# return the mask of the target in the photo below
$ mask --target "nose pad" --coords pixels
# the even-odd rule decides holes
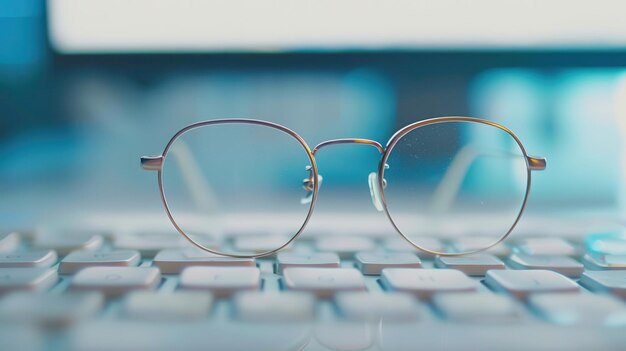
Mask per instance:
[[[306,169],[309,173],[309,177],[303,179],[303,189],[307,191],[306,195],[300,199],[300,204],[307,204],[311,203],[313,196],[314,185],[313,180],[313,172],[311,167],[307,165]],[[318,174],[317,178],[318,190],[320,189],[323,181],[323,177]]]
[[[381,212],[385,209],[383,205],[380,191],[378,174],[375,172],[371,172],[368,177],[368,183],[372,202],[377,211]],[[383,178],[383,186],[386,186],[386,182]]]

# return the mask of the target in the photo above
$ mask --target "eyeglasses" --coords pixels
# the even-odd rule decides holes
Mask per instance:
[[[504,240],[517,225],[525,209],[531,185],[531,171],[545,170],[545,158],[529,156],[518,137],[509,129],[491,121],[468,117],[438,117],[413,123],[397,131],[384,146],[373,140],[354,138],[327,140],[311,149],[301,136],[284,126],[266,121],[250,119],[221,119],[198,122],[181,129],[170,139],[161,155],[140,157],[143,169],[158,172],[158,186],[166,213],[176,230],[197,247],[214,254],[237,258],[250,258],[271,255],[288,246],[303,232],[312,215],[323,179],[318,170],[316,155],[324,147],[341,144],[357,144],[371,146],[379,152],[378,163],[368,177],[371,200],[377,210],[385,213],[393,228],[414,248],[431,254],[452,256],[472,253],[488,249]],[[278,231],[255,238],[251,233],[242,240],[218,245],[208,241],[202,233],[211,230],[223,232],[234,231],[243,219],[262,228],[272,223]],[[445,248],[434,237],[447,239],[456,244]],[[203,219],[200,226],[196,218]]]

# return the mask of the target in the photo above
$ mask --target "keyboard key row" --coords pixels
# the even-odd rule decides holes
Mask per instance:
[[[421,311],[415,297],[432,301],[434,309],[447,320],[492,323],[520,321],[520,304],[504,295],[479,291],[477,282],[458,271],[447,269],[421,269],[389,268],[382,271],[381,283],[392,292],[380,293],[365,292],[362,275],[354,268],[286,268],[283,283],[288,292],[259,292],[261,279],[257,267],[195,267],[184,270],[178,292],[154,293],[159,281],[158,269],[153,267],[90,267],[79,272],[72,280],[68,292],[62,294],[16,293],[0,298],[0,320],[15,313],[15,309],[24,310],[23,320],[52,325],[70,324],[96,314],[102,307],[101,295],[112,296],[128,293],[122,304],[123,314],[129,318],[151,320],[201,319],[209,314],[214,297],[235,296],[233,308],[238,318],[253,321],[307,320],[313,315],[315,296],[322,298],[333,297],[338,312],[345,318],[360,320],[384,319],[407,321],[420,319]],[[609,295],[576,294],[580,289],[573,281],[555,272],[538,270],[490,270],[484,282],[494,290],[506,292],[528,304],[538,315],[555,324],[583,324],[626,325],[626,305]],[[56,273],[49,269],[16,268],[12,269],[0,269],[0,292],[22,289],[45,290],[56,282]],[[626,271],[598,272],[585,272],[581,283],[592,290],[600,292],[608,291],[622,297],[626,287]],[[26,274],[30,274],[28,282],[4,291],[2,277],[7,273],[17,273],[23,279]],[[190,272],[194,286],[182,282],[186,272]],[[96,291],[95,297],[82,297],[91,295],[76,291]],[[45,283],[48,275],[54,277],[51,283]],[[241,290],[254,290],[243,294]],[[67,296],[73,296],[78,300],[74,301]],[[76,310],[74,314],[64,309]]]
[[[151,256],[141,251],[149,245],[157,249],[154,254],[160,249],[172,249],[189,247],[187,240],[173,228],[150,230],[146,229],[117,231],[113,232],[109,228],[104,230],[82,227],[80,228],[40,228],[44,230],[20,230],[18,235],[13,235],[9,237],[20,237],[27,242],[58,242],[68,239],[80,242],[96,237],[112,241],[115,248],[137,250],[146,257]],[[502,257],[507,256],[512,247],[517,252],[536,255],[578,255],[582,249],[578,241],[574,243],[561,237],[545,235],[541,238],[538,231],[534,236],[519,235],[491,248],[487,253]],[[325,242],[328,238],[349,244],[355,238],[357,243],[367,242],[369,248],[373,242],[378,250],[383,246],[392,251],[414,250],[401,236],[391,232],[377,232],[373,234],[366,228],[350,231],[328,231],[314,235],[308,232],[301,239],[313,243],[316,247],[319,241]],[[260,230],[256,231],[242,231],[225,233],[225,236],[216,236],[209,232],[199,231],[190,233],[194,239],[211,246],[216,244],[228,243],[239,250],[251,251],[267,251],[258,249],[258,245],[252,243],[276,242],[283,244],[291,238],[293,233],[279,232],[275,230]],[[470,251],[487,246],[497,241],[498,237],[476,231],[455,237],[441,237],[436,234],[410,238],[416,245],[442,252],[453,252]],[[603,235],[599,237],[593,233],[585,239],[585,248],[593,253],[618,254],[625,252],[621,247],[626,247],[625,235]],[[6,232],[0,235],[0,252],[4,236],[16,233]],[[354,251],[370,251],[367,247],[359,249],[355,246],[349,248]],[[55,249],[52,247],[40,247],[44,249]],[[272,250],[277,245],[271,245]],[[278,240],[272,241],[272,237]],[[59,255],[65,255],[59,251]]]
[[[477,291],[478,282],[467,277],[486,266],[482,256],[454,257],[439,257],[435,265],[442,267],[455,267],[455,263],[464,260],[466,275],[461,270],[445,268],[431,269],[404,268],[419,265],[417,256],[407,256],[405,261],[392,257],[386,257],[384,253],[359,253],[357,257],[357,264],[365,273],[377,274],[382,271],[380,281],[386,290],[410,293],[426,299],[439,292],[462,292]],[[96,290],[113,296],[139,289],[154,289],[161,283],[161,270],[157,267],[134,267],[138,260],[138,252],[102,252],[80,251],[67,256],[68,261],[59,268],[59,272],[73,272],[81,268],[70,281],[70,290]],[[182,270],[178,284],[181,289],[207,290],[219,297],[228,296],[240,290],[261,290],[261,271],[250,260],[251,266],[192,266]],[[284,289],[309,292],[323,298],[334,296],[337,292],[365,290],[365,278],[359,270],[352,268],[329,268],[309,267],[301,264],[283,268],[281,283]],[[580,292],[580,286],[563,275],[551,270],[533,269],[525,270],[488,269],[484,283],[494,291],[506,292],[522,300],[535,293]],[[0,292],[19,290],[45,290],[56,284],[58,277],[56,270],[44,268],[0,268]],[[581,276],[580,284],[593,291],[606,292],[626,298],[626,270],[621,270],[607,271],[587,271]],[[109,266],[109,260],[125,263],[117,267]],[[553,259],[546,256],[541,258],[542,264]],[[84,268],[80,265],[86,262],[90,265]],[[498,260],[493,256],[485,256],[492,260]],[[224,258],[211,258],[219,261]]]
[[[383,249],[389,252],[413,252],[424,258],[434,258],[432,254],[419,251],[404,239],[399,237],[383,239],[360,236],[322,236],[314,239],[312,248],[318,251],[337,253],[341,259],[352,259],[357,252],[369,252]],[[174,231],[159,232],[155,231],[118,233],[112,237],[112,246],[117,249],[139,251],[143,257],[152,258],[161,250],[195,248],[183,236]],[[579,248],[564,239],[547,237],[543,238],[530,238],[519,241],[514,245],[501,243],[483,252],[502,258],[509,255],[512,247],[515,253],[530,256],[564,256],[577,257],[580,253]],[[40,250],[44,249],[55,250],[60,257],[77,250],[97,250],[104,247],[104,237],[100,234],[52,232],[44,232],[36,234],[29,247]],[[208,247],[228,246],[228,250],[235,252],[258,253],[273,250],[286,243],[291,237],[282,235],[239,235],[231,240],[227,238],[221,243],[211,236],[202,234],[189,234],[197,241]],[[443,240],[433,237],[425,237],[411,238],[416,245],[440,252],[460,252],[473,251],[493,244],[498,238],[475,235]],[[21,241],[18,233],[10,233],[0,239],[0,252],[11,252],[17,249]]]
[[[161,250],[152,261],[152,265],[159,268],[163,274],[178,274],[187,267],[200,266],[229,267],[233,266],[246,267],[256,267],[256,260],[251,258],[244,259],[227,257],[206,252],[196,248]],[[58,270],[60,274],[74,274],[83,268],[97,266],[116,267],[130,267],[139,265],[141,257],[138,251],[130,250],[100,251],[83,250],[71,252],[61,260]],[[514,253],[507,260],[508,266],[513,269],[522,270],[550,270],[572,278],[578,278],[584,270],[584,265],[568,256],[534,256],[518,253]],[[354,257],[354,265],[365,275],[379,275],[384,268],[418,268],[423,265],[416,254],[408,252],[391,253],[381,251],[357,252]],[[484,276],[488,270],[506,269],[504,263],[495,256],[487,254],[475,254],[462,256],[441,256],[435,258],[434,267],[459,270],[470,276]],[[337,268],[341,266],[341,260],[336,253],[315,252],[311,253],[281,252],[276,257],[276,273],[281,274],[286,267],[296,267]],[[53,266],[58,260],[55,250],[43,251],[20,251],[8,253],[0,253],[0,268],[47,268]],[[597,265],[599,259],[586,255],[585,264],[590,269],[614,270],[625,269],[626,265],[615,259],[610,267]]]
[[[525,306],[506,296],[487,292],[473,292],[462,294],[435,294],[430,302],[437,315],[447,321],[463,323],[498,324],[519,322],[529,317],[528,311],[554,324],[622,327],[626,325],[626,304],[616,298],[606,295],[559,293],[530,295]],[[0,322],[35,324],[53,328],[68,326],[98,316],[105,305],[104,295],[97,292],[69,292],[65,293],[15,292],[0,298]],[[171,322],[186,321],[196,321],[208,318],[214,305],[213,295],[204,291],[177,291],[165,293],[150,291],[136,291],[128,293],[121,301],[120,308],[116,313],[119,317],[135,320]],[[431,318],[425,305],[409,294],[400,293],[373,294],[365,292],[343,292],[336,294],[333,302],[339,317],[354,321],[413,322]],[[252,291],[236,293],[230,306],[233,318],[253,322],[285,322],[313,320],[317,314],[316,301],[312,294],[300,292],[269,292]]]
[[[502,258],[509,256],[511,252],[511,246],[514,252],[532,256],[565,256],[576,257],[580,255],[580,251],[576,246],[561,238],[531,238],[520,241],[512,246],[502,242],[482,252]],[[426,237],[412,238],[412,241],[418,246],[438,252],[469,252],[482,249],[491,245],[498,241],[500,238],[481,236],[465,236],[451,239],[447,245],[442,241],[433,237]],[[418,251],[405,240],[399,238],[394,239],[389,239],[384,246],[388,251],[396,252],[413,251],[426,258],[433,258],[431,254]]]

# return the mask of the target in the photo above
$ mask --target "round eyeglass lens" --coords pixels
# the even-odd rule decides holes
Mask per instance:
[[[514,137],[503,129],[484,123],[460,121],[448,121],[425,125],[411,130],[390,146],[387,162],[388,168],[383,172],[386,183],[384,193],[388,214],[398,230],[415,245],[436,253],[468,253],[483,249],[495,244],[509,233],[523,210],[528,186],[529,175],[524,152]]]
[[[289,131],[267,125],[231,122],[206,125],[188,130],[175,139],[166,153],[162,169],[162,189],[171,215],[176,225],[194,242],[217,253],[242,256],[253,256],[267,254],[288,244],[305,224],[311,209],[310,193],[303,189],[303,179],[309,178],[312,161],[306,147]]]

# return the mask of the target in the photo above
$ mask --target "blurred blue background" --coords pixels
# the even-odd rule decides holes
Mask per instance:
[[[443,33],[424,31],[428,23],[415,24],[415,30],[392,27],[365,43],[366,32],[348,29],[360,26],[357,18],[346,18],[344,23],[320,20],[319,38],[296,26],[281,30],[294,37],[274,35],[253,23],[238,23],[242,32],[230,32],[227,25],[216,33],[207,27],[207,36],[189,36],[202,30],[191,26],[170,27],[161,42],[148,36],[140,29],[158,21],[159,12],[171,26],[172,17],[156,5],[140,17],[135,17],[143,2],[70,1],[2,0],[0,4],[0,204],[4,219],[16,220],[28,213],[64,212],[74,208],[120,208],[160,209],[155,179],[138,168],[138,156],[159,154],[174,132],[192,122],[211,118],[252,117],[281,123],[301,134],[311,147],[323,140],[345,137],[363,137],[385,142],[398,128],[427,117],[458,115],[484,117],[508,126],[520,136],[529,153],[549,158],[549,169],[535,177],[531,205],[535,211],[588,207],[619,209],[623,196],[626,124],[626,25],[608,25],[606,32],[593,26],[603,21],[596,14],[580,15],[583,22],[563,19],[561,27],[545,33],[533,25],[502,29],[501,35],[490,27],[470,27],[465,36],[454,33],[455,27],[432,26]],[[320,153],[318,161],[324,175],[325,196],[355,191],[355,202],[368,201],[366,176],[376,165],[377,155],[374,149],[347,146]],[[495,20],[489,10],[497,2],[479,1],[478,10],[465,16],[467,23]],[[444,7],[462,3],[448,0],[430,10],[458,16],[458,9]],[[221,2],[185,2],[209,10],[217,6],[232,7]],[[120,18],[96,15],[103,10],[119,11]],[[95,14],[85,13],[85,6],[96,6]],[[552,15],[537,13],[538,23]],[[619,3],[604,1],[608,5],[621,9]],[[545,12],[561,5],[547,5]],[[463,33],[464,22],[456,26]],[[110,29],[101,33],[98,26]]]

